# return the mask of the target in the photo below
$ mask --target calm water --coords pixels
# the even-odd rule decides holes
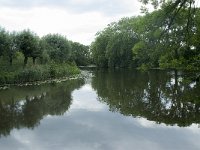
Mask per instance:
[[[0,150],[46,150],[50,149],[61,150],[145,150],[199,150],[200,148],[200,83],[192,82],[191,74],[172,71],[152,71],[144,73],[136,71],[108,71],[98,71],[82,72],[87,76],[83,79],[78,79],[56,84],[47,84],[38,86],[14,87],[5,91],[0,91]]]

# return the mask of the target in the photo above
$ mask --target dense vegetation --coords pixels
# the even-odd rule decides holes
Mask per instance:
[[[200,70],[200,9],[191,7],[188,3],[183,3],[184,7],[180,6],[180,4],[173,8],[174,3],[170,3],[170,6],[164,3],[161,8],[151,13],[147,13],[142,16],[133,17],[129,18],[124,18],[117,22],[112,23],[108,25],[105,29],[97,33],[95,41],[92,43],[91,47],[92,57],[96,65],[100,67],[109,67],[113,68],[126,67],[147,69],[148,68],[171,68],[191,70]],[[168,12],[170,8],[171,12],[176,11],[175,15]]]
[[[89,47],[76,42],[68,41],[64,36],[57,34],[49,34],[41,38],[34,33],[29,30],[25,30],[20,32],[8,32],[4,29],[0,27],[0,84],[12,83],[20,83],[37,81],[55,78],[72,75],[79,73],[79,70],[76,65],[87,65],[89,62]],[[29,60],[31,57],[32,61]]]

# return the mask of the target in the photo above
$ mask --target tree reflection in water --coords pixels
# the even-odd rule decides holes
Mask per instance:
[[[126,116],[141,117],[147,118],[149,120],[154,121],[158,123],[164,123],[168,125],[188,126],[194,123],[200,123],[200,84],[189,79],[187,74],[175,71],[157,71],[157,70],[146,72],[147,73],[136,71],[107,71],[96,71],[93,78],[92,83],[93,88],[96,90],[100,101],[105,102],[108,104],[111,111],[117,111]]]
[[[6,91],[1,91],[0,96],[1,94],[0,103],[0,136],[5,135],[3,136],[9,135],[11,130],[14,128],[20,129],[25,127],[34,129],[33,128],[39,124],[41,119],[48,115],[62,115],[69,109],[72,99],[71,95],[72,91],[80,87],[84,84],[84,80],[73,80],[65,82],[58,84],[48,84],[39,86],[17,87],[11,89]]]
[[[175,71],[153,71],[145,72],[120,70],[112,71],[105,70],[103,71],[95,71],[93,77],[89,76],[86,82],[91,83],[93,88],[97,91],[99,101],[107,103],[111,111],[116,111],[126,116],[143,117],[158,123],[164,123],[168,125],[188,126],[194,123],[200,123],[200,84],[189,79],[187,74]],[[76,89],[81,87],[85,82],[81,80],[74,80],[56,84],[49,84],[38,86],[18,87],[12,88],[6,91],[0,91],[0,136],[8,136],[13,128],[19,129],[27,127],[27,128],[32,129],[40,124],[41,119],[48,115],[63,115],[69,108],[72,100],[71,93]]]

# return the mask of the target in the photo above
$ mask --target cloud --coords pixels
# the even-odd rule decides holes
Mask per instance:
[[[80,14],[76,14],[70,13],[66,11],[58,9],[42,8],[34,8],[26,11],[16,10],[4,8],[5,9],[0,9],[0,17],[1,23],[0,25],[4,27],[10,31],[14,31],[12,30],[18,31],[29,28],[30,29],[35,32],[40,36],[42,36],[49,33],[58,33],[64,35],[69,39],[75,41],[80,42],[84,44],[90,44],[90,43],[94,38],[95,33],[100,30],[104,28],[110,21],[113,21],[113,19],[102,15],[102,14],[97,12]]]
[[[131,2],[130,0],[120,1],[122,0],[97,0],[99,1],[91,0],[33,0],[19,0],[21,1],[13,0],[0,0],[1,7],[7,7],[23,9],[27,9],[39,7],[50,7],[57,8],[73,12],[74,13],[82,13],[95,12],[99,12],[103,13],[107,15],[116,15],[124,13],[127,13],[134,10],[139,10],[137,9],[141,6],[138,7],[139,3],[136,1]]]
[[[96,32],[100,31],[107,26],[110,22],[117,21],[121,18],[124,17],[136,15],[139,13],[140,6],[137,0],[123,0],[125,1],[117,0],[81,0],[19,0],[0,0],[0,19],[1,21],[0,26],[4,27],[10,31],[19,31],[28,28],[40,36],[50,33],[58,33],[63,35],[67,37],[68,39],[88,45],[94,40]]]

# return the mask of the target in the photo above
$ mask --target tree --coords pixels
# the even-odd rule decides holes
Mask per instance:
[[[108,59],[108,66],[111,67],[120,67],[124,68],[131,67],[132,65],[132,48],[134,45],[138,40],[137,36],[132,25],[135,22],[136,18],[134,17],[132,18],[122,18],[120,21],[109,26],[109,29],[110,27],[112,31],[106,50],[106,55]]]
[[[26,66],[27,62],[29,57],[32,57],[33,59],[33,63],[35,63],[35,59],[39,56],[40,52],[39,54],[39,39],[37,35],[29,30],[25,30],[21,32],[17,35],[17,40],[19,48],[22,52],[24,56],[24,66]]]
[[[169,21],[171,16],[166,16],[166,12],[163,8],[147,14],[142,17],[138,17],[138,21],[135,25],[135,31],[138,35],[139,41],[133,48],[133,59],[139,68],[142,64],[151,68],[154,67],[177,68],[185,68],[198,70],[199,67],[194,67],[194,64],[198,63],[197,40],[199,27],[198,26],[198,8],[196,11],[196,15],[194,19],[194,24],[192,30],[188,32],[187,18],[189,9],[184,9],[179,12],[174,19],[173,24],[172,23],[169,29]]]
[[[192,29],[194,24],[194,20],[196,15],[195,0],[138,0],[141,2],[145,5],[150,4],[152,4],[153,5],[155,9],[160,9],[164,10],[165,14],[164,13],[165,19],[162,21],[167,22],[167,25],[164,31],[166,31],[170,30],[172,26],[176,19],[176,17],[184,11],[188,12],[186,13],[188,14],[184,17],[187,19],[185,23],[186,23],[186,31],[187,35],[185,36],[187,40],[189,46],[190,38],[191,37],[190,35],[191,33],[190,32]],[[164,34],[166,32],[163,32],[163,33]]]
[[[200,33],[199,20],[200,20],[199,13],[199,9],[196,8],[195,13],[193,17],[192,23],[188,23],[188,15],[189,11],[193,12],[193,8],[192,10],[183,7],[176,15],[176,17],[171,20],[171,16],[167,15],[166,11],[166,7],[163,6],[159,9],[141,16],[129,18],[122,18],[119,22],[115,22],[110,24],[102,31],[97,34],[95,41],[91,44],[92,55],[95,62],[98,66],[105,67],[128,67],[132,66],[138,68],[136,67],[155,68],[161,67],[168,68],[175,68],[193,70],[199,70],[200,63],[199,42]]]
[[[8,59],[9,60],[9,64],[12,65],[13,59],[14,56],[17,51],[16,35],[16,33],[14,32],[10,33],[4,30],[5,29],[0,29],[0,44],[1,42],[0,47],[0,56],[2,56],[5,58],[3,59]]]
[[[71,43],[72,51],[72,60],[74,60],[78,66],[85,66],[89,64],[90,62],[90,55],[89,46],[86,46],[77,42],[69,42]]]
[[[39,38],[39,37],[36,36],[35,38],[35,42],[36,46],[35,44],[35,50],[34,48],[31,55],[33,62],[34,66],[35,64],[36,58],[42,57],[43,47],[41,46],[41,42]]]
[[[50,61],[50,57],[48,51],[49,51],[48,46],[48,45],[44,39],[42,39],[44,38],[40,39],[39,44],[39,53],[41,53],[39,59],[40,57],[40,63],[44,64]]]
[[[7,33],[6,33],[5,29],[4,29],[0,27],[0,56],[2,56],[6,46],[7,40],[6,42],[7,37]]]
[[[96,34],[97,36],[95,40],[91,45],[91,47],[92,57],[95,64],[100,67],[108,67],[108,59],[106,57],[106,49],[108,42],[109,38],[109,34],[106,33],[106,31],[102,32],[100,32]]]
[[[49,34],[45,36],[41,39],[44,40],[46,43],[46,48],[48,51],[48,55],[49,53],[50,58],[56,62],[57,62],[61,63],[66,62],[70,59],[71,53],[71,46],[69,42],[64,36],[57,34]]]
[[[132,64],[132,48],[134,45],[138,40],[137,36],[134,30],[134,27],[132,26],[136,20],[135,16],[132,18],[123,18],[118,22],[114,22],[110,24],[102,31],[97,33],[96,36],[97,36],[94,42],[92,43],[91,48],[93,58],[96,64],[101,67],[119,68],[120,67],[130,67]]]
[[[149,4],[153,6],[155,8],[153,9],[167,8],[170,9],[166,12],[170,13],[174,13],[175,15],[179,13],[179,11],[183,8],[187,8],[191,9],[195,7],[195,0],[139,0],[142,4],[146,5],[150,5]],[[145,5],[144,7],[143,5],[142,10],[144,10],[145,12],[146,8]]]
[[[18,49],[17,46],[16,32],[11,32],[13,33],[8,33],[7,36],[7,44],[5,54],[9,59],[10,66],[11,64],[12,66],[13,58]]]

